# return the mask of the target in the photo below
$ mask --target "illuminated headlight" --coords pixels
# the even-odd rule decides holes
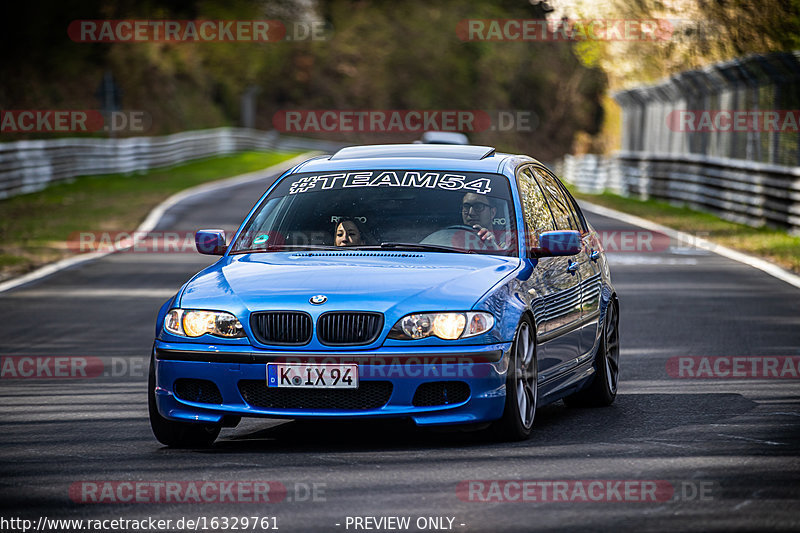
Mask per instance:
[[[422,313],[406,315],[395,324],[390,331],[389,338],[403,340],[421,339],[432,335],[445,340],[453,340],[475,336],[490,330],[494,324],[494,319],[491,314],[484,312],[442,312],[440,313]]]
[[[172,334],[191,337],[198,337],[206,333],[217,336],[229,338],[238,338],[246,336],[241,324],[235,316],[227,312],[194,310],[172,309],[167,313],[164,324],[164,329]]]

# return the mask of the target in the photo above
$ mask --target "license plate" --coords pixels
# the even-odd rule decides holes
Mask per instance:
[[[358,369],[356,364],[301,364],[267,363],[267,387],[301,388],[336,388],[353,389],[358,388]]]

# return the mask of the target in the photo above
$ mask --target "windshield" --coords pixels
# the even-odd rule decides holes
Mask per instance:
[[[247,223],[231,249],[231,253],[329,248],[374,249],[403,249],[446,252],[517,255],[517,245],[514,211],[508,179],[503,175],[465,172],[393,170],[296,174],[285,177],[263,202]]]

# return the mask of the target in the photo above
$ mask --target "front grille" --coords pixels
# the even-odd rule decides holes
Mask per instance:
[[[264,344],[283,345],[305,345],[311,340],[312,332],[312,319],[307,313],[299,312],[259,312],[251,314],[251,327],[258,341]]]
[[[180,378],[175,381],[174,386],[174,392],[175,396],[182,400],[193,402],[211,404],[222,404],[223,400],[220,391],[214,382],[208,380],[198,379]]]
[[[379,313],[357,312],[329,312],[320,316],[317,323],[317,335],[321,344],[337,346],[369,344],[377,338],[383,326],[383,315]]]
[[[459,381],[445,381],[441,382],[433,382],[425,383],[419,386],[416,391],[412,403],[415,406],[434,406],[460,403],[466,401],[470,395],[470,389],[466,382]]]
[[[304,389],[267,387],[264,380],[241,380],[238,386],[244,400],[253,407],[281,409],[317,409],[346,410],[364,410],[380,408],[388,402],[393,390],[392,383],[387,381],[362,381],[357,389]]]

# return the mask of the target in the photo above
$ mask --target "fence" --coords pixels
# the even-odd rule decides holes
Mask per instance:
[[[762,127],[758,124],[751,124],[745,115],[741,128],[717,113],[703,117],[702,111],[718,111],[754,113],[800,110],[800,51],[762,55],[755,55],[714,65],[701,70],[682,72],[656,85],[636,88],[616,93],[613,98],[622,106],[623,118],[622,150],[628,152],[642,152],[678,154],[701,154],[713,157],[743,159],[786,166],[800,166],[800,134],[796,122],[790,122],[781,130],[784,120],[779,120],[774,127]],[[689,117],[690,121],[684,122],[681,117]]]
[[[0,144],[0,199],[40,190],[55,182],[85,175],[140,172],[153,168],[168,166],[200,158],[226,154],[246,150],[311,150],[332,151],[340,148],[341,144],[324,141],[280,136],[274,131],[268,132],[239,128],[219,128],[209,130],[191,131],[160,137],[139,137],[120,139],[92,139],[70,138],[46,140],[27,140]]]
[[[561,164],[562,177],[585,191],[596,192],[607,189],[622,195],[661,199],[712,212],[725,219],[755,226],[771,225],[800,233],[800,134],[796,120],[800,113],[800,51],[751,56],[676,75],[656,85],[619,92],[613,96],[622,108],[622,151],[612,156],[567,156]]]

